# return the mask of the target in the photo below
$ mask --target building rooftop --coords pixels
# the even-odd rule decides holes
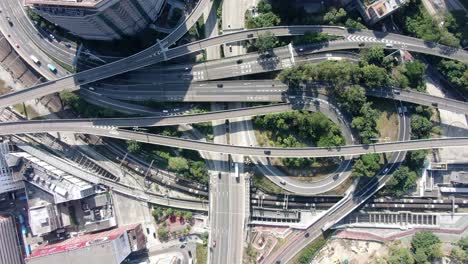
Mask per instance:
[[[60,203],[72,200],[80,199],[90,194],[94,194],[94,189],[93,185],[87,182],[53,166],[25,152],[10,153],[17,157],[25,159],[27,162],[28,169],[24,170],[24,175],[28,182],[38,187],[54,196],[55,203]]]
[[[121,259],[122,260],[130,253],[129,242],[126,232],[137,227],[140,224],[135,224],[133,225],[125,226],[102,232],[90,234],[87,234],[67,239],[60,242],[41,246],[32,252],[32,254],[26,258],[27,263],[40,264],[71,263],[75,263],[70,261],[79,260],[76,263],[86,263],[90,264],[95,263],[115,263],[115,260]],[[117,240],[117,244],[109,243]]]
[[[94,7],[103,1],[109,1],[107,0],[25,0],[25,4],[28,5],[40,4],[41,5],[61,6],[80,7]]]

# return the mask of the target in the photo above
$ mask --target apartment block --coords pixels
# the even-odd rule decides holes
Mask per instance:
[[[71,33],[85,39],[100,40],[113,40],[120,39],[126,36],[133,35],[146,28],[160,16],[167,0],[25,0],[25,4],[33,9],[38,14],[47,20],[67,30]]]

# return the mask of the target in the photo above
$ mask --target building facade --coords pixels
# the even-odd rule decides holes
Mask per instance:
[[[7,142],[0,142],[0,194],[21,189],[25,187],[21,179],[19,180],[14,178],[12,172],[13,172],[12,167],[14,165],[9,157],[9,146]]]
[[[35,12],[47,20],[67,30],[71,33],[85,39],[102,40],[111,40],[120,39],[126,36],[133,35],[147,27],[157,19],[161,14],[167,0],[25,0],[26,5],[32,7]]]
[[[21,253],[20,245],[18,240],[15,223],[13,217],[4,215],[0,215],[0,264],[23,264],[23,259]]]

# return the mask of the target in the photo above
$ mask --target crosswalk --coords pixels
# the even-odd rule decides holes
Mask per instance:
[[[98,126],[93,126],[93,128],[103,129],[110,130],[114,130],[118,128],[114,126],[104,126],[96,125]]]
[[[404,43],[398,41],[390,40],[383,38],[378,38],[369,36],[353,35],[348,35],[346,38],[347,41],[356,42],[379,42],[383,43],[394,44],[403,45]]]
[[[246,63],[241,65],[240,64],[240,69],[242,74],[244,74],[251,73],[252,71],[252,67],[250,63]]]
[[[204,76],[204,71],[194,71],[193,74],[193,80],[196,81],[204,80],[205,79]]]

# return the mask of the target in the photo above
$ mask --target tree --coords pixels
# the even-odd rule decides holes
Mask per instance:
[[[207,169],[204,161],[197,161],[196,162],[192,162],[190,165],[189,171],[192,179],[197,181],[200,182],[207,182],[208,180],[207,173]]]
[[[445,45],[452,47],[456,47],[456,48],[460,47],[460,40],[453,35],[453,34],[449,32],[444,30],[445,31],[442,31],[439,39],[439,43]]]
[[[264,34],[259,36],[255,43],[255,45],[260,53],[264,53],[273,48],[277,45],[278,41],[278,38],[269,31],[268,31]]]
[[[424,264],[429,263],[428,261],[428,257],[423,249],[418,248],[415,252],[414,255],[414,259],[416,264]]]
[[[127,150],[131,153],[135,154],[140,152],[142,144],[141,142],[138,142],[134,140],[131,140],[127,141]]]
[[[288,84],[289,87],[293,89],[299,87],[300,82],[302,81],[303,77],[302,67],[300,66],[295,66],[285,69],[279,74],[278,78],[282,81]]]
[[[182,157],[171,157],[170,159],[169,157],[168,163],[169,169],[170,169],[176,172],[181,172],[185,171],[189,169],[189,165],[187,159],[186,159]]]
[[[411,133],[413,138],[416,139],[428,138],[430,134],[432,127],[433,126],[431,121],[427,118],[423,116],[417,114],[413,114],[411,117]]]
[[[163,226],[162,226],[157,229],[157,234],[160,241],[167,241],[169,237],[169,232],[167,228]]]
[[[362,61],[368,64],[381,65],[382,65],[383,61],[383,59],[385,56],[384,48],[381,46],[373,46],[366,50],[363,50],[363,55],[361,58]]]
[[[406,70],[404,73],[408,79],[410,84],[410,87],[415,88],[421,88],[418,90],[425,90],[424,87],[424,80],[425,72],[426,68],[424,64],[416,60],[415,61],[409,62],[405,65]]]
[[[352,171],[353,176],[357,177],[361,177],[363,176],[367,177],[371,177],[375,176],[380,168],[379,159],[380,161],[380,156],[377,154],[365,154],[360,157],[353,166]]]
[[[271,12],[261,14],[255,17],[253,17],[249,16],[246,20],[246,27],[250,29],[255,28],[259,28],[276,26],[280,24],[281,20],[277,15]]]
[[[387,86],[388,82],[388,75],[386,70],[385,69],[372,64],[368,65],[367,65],[362,68],[362,81],[365,86],[374,88],[378,88]]]
[[[408,166],[411,170],[416,171],[421,169],[427,156],[428,152],[427,150],[417,150],[415,151],[411,151],[410,150],[409,155],[406,156],[406,162]]]
[[[426,263],[427,261],[431,261],[437,258],[441,257],[442,254],[440,249],[441,243],[440,239],[431,232],[422,231],[424,232],[419,232],[414,235],[411,241],[412,250],[415,254],[416,263]]]
[[[350,112],[353,116],[354,115],[358,114],[361,108],[366,101],[367,100],[364,88],[358,85],[352,85],[351,87],[347,88],[344,92],[340,94],[341,104],[341,105],[346,112]]]
[[[459,264],[466,263],[468,260],[468,254],[464,251],[459,248],[453,248],[451,251],[450,256],[455,262],[455,263]]]
[[[390,250],[390,256],[388,260],[388,264],[414,264],[414,259],[411,253],[408,249],[401,247],[391,247]]]
[[[257,5],[257,9],[259,13],[267,13],[272,11],[272,7],[267,0],[261,0]]]
[[[395,171],[390,179],[387,184],[387,187],[392,191],[395,196],[399,197],[401,196],[416,186],[417,176],[417,175],[414,171],[410,171],[408,167],[404,166],[401,166]]]
[[[345,17],[346,19],[347,13],[343,8],[337,9],[333,7],[333,8],[329,9],[331,10],[325,14],[323,20],[324,18],[324,22],[331,25],[336,25],[344,22]]]
[[[359,16],[358,21],[348,18],[345,23],[345,27],[349,29],[353,29],[357,30],[364,29],[367,27],[361,23],[361,19]]]
[[[174,209],[170,208],[169,207],[166,211],[166,213],[168,216],[172,216],[174,212]]]
[[[193,216],[194,215],[190,212],[186,212],[184,216],[184,217],[187,221],[191,221],[191,220]]]
[[[354,117],[351,123],[352,127],[358,130],[362,141],[365,145],[371,143],[371,139],[378,137],[378,132],[376,127],[377,125],[377,120],[380,116],[380,112],[372,107],[372,102],[364,103],[360,110],[360,116]]]

